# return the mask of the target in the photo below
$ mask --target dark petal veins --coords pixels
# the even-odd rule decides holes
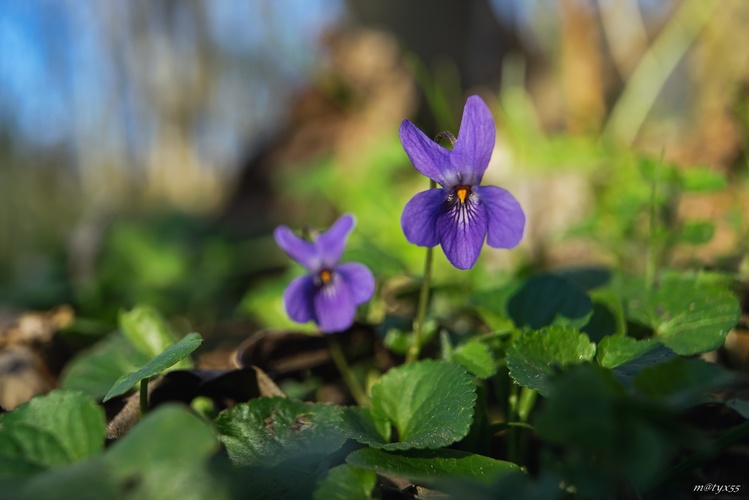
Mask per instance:
[[[522,240],[525,223],[525,215],[519,203],[507,190],[494,186],[477,186],[472,189],[477,193],[481,203],[485,206],[488,217],[488,231],[487,242],[489,246],[496,248],[513,248]]]
[[[336,268],[335,272],[339,274],[345,283],[347,284],[352,295],[352,299],[355,304],[365,303],[371,299],[374,293],[375,285],[374,277],[371,271],[363,264],[353,262],[342,264]]]
[[[312,320],[316,320],[313,300],[316,292],[316,288],[312,276],[307,275],[295,279],[289,284],[284,293],[284,303],[288,316],[294,321],[300,323],[305,323]]]
[[[470,185],[475,185],[479,184],[490,161],[496,138],[496,129],[492,115],[488,107],[479,96],[472,96],[467,99],[463,114],[457,141],[451,155],[451,161],[455,170],[461,174],[461,182]]]
[[[453,186],[457,181],[457,172],[452,169],[450,158],[451,152],[430,139],[413,124],[405,119],[400,128],[400,136],[402,145],[409,158],[417,171],[443,186]]]
[[[354,301],[354,293],[341,275],[334,273],[331,281],[327,284],[317,289],[314,298],[314,307],[317,323],[322,332],[327,333],[333,333],[343,331],[347,329],[353,324],[356,311],[356,305]]]
[[[485,208],[478,200],[476,194],[470,194],[465,203],[454,201],[447,211],[438,218],[437,225],[440,243],[447,258],[454,267],[464,270],[472,268],[478,257],[486,235],[488,218]]]
[[[345,214],[338,219],[328,230],[320,235],[314,242],[314,246],[319,257],[323,268],[334,268],[339,261],[345,247],[348,236],[355,224],[355,220],[353,216],[349,214]]]
[[[418,193],[405,205],[401,220],[401,225],[407,240],[411,243],[419,246],[432,247],[439,244],[439,236],[437,232],[437,219],[444,209],[443,205],[448,197],[446,189],[437,188]]]
[[[313,244],[297,236],[287,226],[279,226],[274,231],[274,238],[279,247],[290,257],[302,265],[311,272],[316,273],[320,268],[320,260]]]

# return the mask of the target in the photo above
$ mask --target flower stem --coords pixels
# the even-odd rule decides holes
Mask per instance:
[[[520,444],[519,429],[515,427],[509,427],[507,435],[507,452],[508,460],[515,463],[519,463],[520,459]],[[519,393],[520,391],[519,386],[511,381],[510,384],[508,399],[510,412],[507,418],[507,422],[516,422],[519,420],[518,413]]]
[[[655,284],[661,255],[660,240],[660,221],[658,215],[659,211],[658,200],[658,185],[660,181],[661,167],[663,160],[664,151],[662,148],[659,160],[655,165],[651,184],[649,210],[649,227],[648,244],[646,258],[645,278],[648,289],[652,289]]]
[[[359,406],[365,407],[369,407],[369,400],[362,388],[356,380],[337,339],[334,335],[326,335],[328,342],[330,352],[333,360],[337,368],[341,374],[351,394]]]
[[[433,255],[434,247],[428,247],[426,253],[424,271],[417,308],[416,318],[413,324],[413,335],[411,344],[405,362],[410,363],[417,360],[419,356],[421,348],[423,335],[423,328],[425,320],[429,296],[432,271]],[[436,188],[436,182],[430,179],[430,189]]]
[[[140,410],[141,416],[145,415],[148,410],[148,388],[149,378],[145,378],[140,381],[139,393],[140,397]]]

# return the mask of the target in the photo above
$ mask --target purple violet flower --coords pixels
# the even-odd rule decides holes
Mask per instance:
[[[478,257],[485,238],[489,246],[496,248],[514,248],[522,238],[526,218],[519,203],[507,190],[494,186],[480,186],[483,175],[488,166],[495,143],[496,131],[491,112],[480,97],[471,95],[466,102],[457,140],[450,151],[430,139],[408,120],[404,120],[400,128],[400,136],[403,147],[415,168],[442,187],[417,193],[406,205],[401,218],[401,226],[408,241],[419,246],[432,247],[440,244],[447,258],[454,267],[465,270],[472,268]]]
[[[310,241],[298,237],[286,226],[278,226],[274,232],[275,241],[284,252],[307,269],[310,274],[294,279],[284,291],[284,302],[287,313],[293,321],[304,323],[311,320],[317,323],[323,333],[332,333],[346,330],[353,324],[357,306],[371,299],[374,292],[374,277],[367,267],[359,263],[351,263],[339,264],[348,236],[355,223],[354,217],[347,214],[341,217],[325,232],[320,233]]]

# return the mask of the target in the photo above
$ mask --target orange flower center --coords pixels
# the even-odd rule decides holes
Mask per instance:
[[[456,194],[462,204],[465,203],[465,200],[469,193],[469,188],[466,186],[459,186],[456,190]]]
[[[328,270],[322,270],[319,275],[320,279],[323,284],[328,284],[332,279],[332,272]]]

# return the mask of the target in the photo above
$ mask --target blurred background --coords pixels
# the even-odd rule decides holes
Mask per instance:
[[[746,203],[749,121],[749,2],[742,0],[378,0],[136,1],[132,2],[16,1],[0,2],[0,311],[0,318],[12,318],[15,311],[68,304],[98,332],[114,325],[117,311],[144,302],[205,331],[226,318],[246,317],[259,327],[287,325],[279,295],[294,272],[269,235],[275,225],[327,227],[339,213],[353,212],[359,221],[346,258],[368,263],[385,291],[420,275],[424,250],[408,246],[398,224],[402,206],[428,182],[411,167],[398,141],[398,124],[407,117],[428,134],[457,129],[466,97],[478,92],[490,106],[498,126],[498,142],[484,183],[501,185],[517,195],[528,215],[526,239],[515,252],[485,249],[475,270],[463,274],[452,270],[438,251],[437,283],[492,287],[516,274],[562,266],[607,265],[642,272],[645,253],[655,251],[662,266],[703,266],[743,274],[747,237]]]

